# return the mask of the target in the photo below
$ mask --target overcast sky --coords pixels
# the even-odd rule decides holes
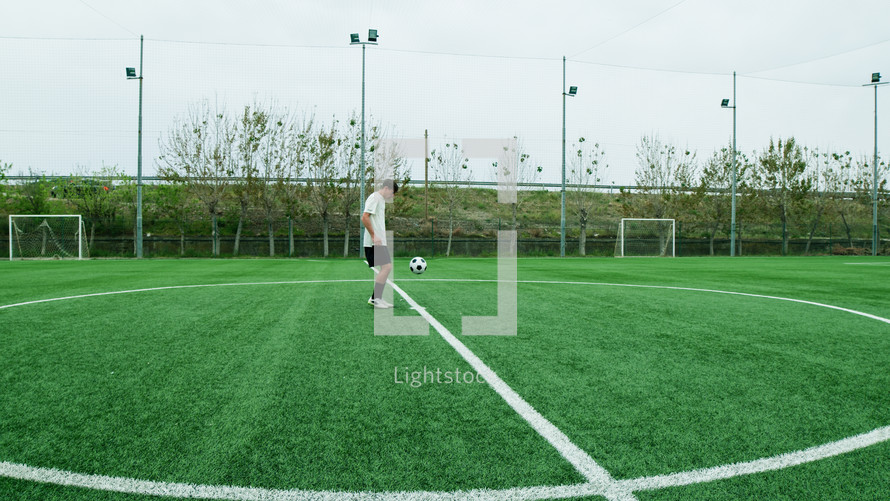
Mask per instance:
[[[203,99],[232,111],[258,100],[314,114],[325,121],[361,109],[361,48],[348,46],[349,33],[379,29],[380,44],[367,50],[367,112],[397,137],[416,138],[429,129],[431,148],[449,139],[519,136],[536,162],[544,167],[544,182],[560,180],[562,110],[562,56],[567,57],[567,84],[579,86],[578,96],[567,102],[567,136],[570,143],[581,135],[603,145],[609,166],[602,183],[633,184],[634,149],[643,135],[654,135],[705,158],[732,139],[732,111],[719,108],[721,98],[732,98],[732,71],[738,71],[738,145],[742,153],[763,149],[771,138],[795,136],[802,144],[824,150],[849,150],[859,157],[872,154],[874,137],[874,92],[861,86],[877,71],[890,81],[890,1],[716,0],[566,1],[425,1],[391,0],[339,1],[191,1],[31,0],[0,3],[0,55],[4,67],[0,97],[0,161],[14,163],[14,174],[31,170],[52,174],[97,170],[104,162],[135,175],[137,84],[124,78],[125,66],[139,66],[139,35],[145,35],[144,174],[155,175],[158,144],[176,118]],[[880,149],[890,152],[890,89],[878,92]],[[491,173],[479,167],[474,179],[490,179]],[[423,177],[415,161],[413,177]]]

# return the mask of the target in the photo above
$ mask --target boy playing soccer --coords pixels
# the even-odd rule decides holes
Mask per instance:
[[[391,200],[399,188],[396,182],[390,179],[386,179],[381,184],[379,190],[373,193],[367,198],[361,218],[362,223],[365,228],[364,237],[364,250],[369,267],[379,266],[380,270],[376,278],[373,293],[368,302],[376,308],[392,308],[393,305],[383,300],[383,293],[387,279],[392,269],[392,265],[386,239],[385,214],[386,202]]]

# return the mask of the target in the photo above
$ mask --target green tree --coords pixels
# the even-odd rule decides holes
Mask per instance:
[[[732,180],[732,145],[714,152],[704,163],[700,177],[694,193],[698,203],[697,217],[708,235],[710,256],[715,254],[715,240],[718,233],[728,234],[731,230]],[[736,189],[737,197],[746,190],[749,165],[747,157],[740,152],[736,153]],[[737,206],[737,225],[739,220],[739,211]]]
[[[0,211],[4,211],[6,207],[8,202],[8,198],[6,180],[6,172],[10,171],[12,167],[12,164],[6,163],[0,161]]]
[[[45,175],[29,170],[30,180],[26,181],[18,186],[18,195],[14,203],[14,211],[23,214],[48,214],[50,210],[49,198],[50,184]]]
[[[77,212],[82,215],[89,227],[88,248],[92,251],[96,232],[96,228],[101,225],[109,225],[114,219],[120,207],[118,202],[113,193],[115,179],[122,176],[116,165],[111,166],[103,165],[95,175],[82,166],[78,168],[80,174],[72,178],[74,182],[66,191],[68,200],[75,206]]]
[[[201,209],[198,200],[189,194],[188,187],[179,182],[161,184],[156,187],[154,210],[158,219],[173,221],[178,231],[180,242],[180,256],[185,256],[185,238],[187,225],[200,214]]]
[[[259,151],[263,143],[268,141],[268,131],[270,119],[270,110],[263,109],[260,105],[254,104],[254,106],[245,106],[240,118],[236,124],[237,159],[235,175],[236,179],[232,181],[229,193],[236,202],[238,207],[238,220],[233,249],[233,255],[239,255],[241,237],[250,207],[258,192],[258,179],[260,159],[261,155]]]
[[[780,138],[775,142],[772,138],[766,151],[762,152],[757,162],[753,177],[759,195],[763,200],[767,209],[774,217],[778,217],[782,225],[782,254],[787,254],[789,237],[788,232],[789,218],[804,200],[812,189],[813,179],[807,176],[807,162],[802,149],[792,137],[784,141]]]
[[[256,187],[256,195],[266,223],[268,237],[270,258],[275,256],[274,223],[281,213],[281,180],[285,175],[285,150],[289,117],[285,114],[278,114],[270,110],[268,123],[259,147],[259,157],[258,180]]]
[[[302,178],[307,170],[310,159],[310,153],[315,134],[315,121],[313,116],[304,117],[291,119],[286,128],[282,156],[282,174],[279,189],[284,212],[288,219],[288,238],[289,246],[288,255],[292,257],[295,251],[293,221],[304,211],[305,197],[305,191],[302,183]]]
[[[323,254],[326,258],[329,254],[329,229],[333,210],[340,195],[336,165],[334,158],[336,150],[336,120],[327,131],[320,126],[308,152],[309,156],[308,168],[309,179],[307,179],[309,199],[316,213],[322,220],[323,238]]]
[[[114,188],[112,194],[113,204],[117,206],[121,211],[127,215],[127,220],[131,225],[133,236],[133,256],[137,254],[136,244],[137,246],[136,223],[138,198],[137,185],[135,181],[132,177],[124,175],[121,170],[114,182]],[[152,206],[154,202],[152,199],[153,192],[148,190],[143,185],[143,209]]]

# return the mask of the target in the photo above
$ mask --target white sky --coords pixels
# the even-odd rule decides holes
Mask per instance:
[[[449,138],[519,137],[545,171],[543,181],[556,182],[560,179],[562,108],[562,57],[567,56],[567,84],[579,86],[578,96],[567,102],[567,136],[570,142],[580,136],[604,145],[609,165],[601,183],[633,184],[634,149],[643,134],[654,134],[705,158],[732,139],[732,111],[720,109],[720,99],[732,97],[732,71],[738,71],[738,150],[761,150],[773,138],[793,136],[808,147],[849,151],[871,157],[874,145],[874,92],[861,86],[877,71],[890,82],[890,2],[787,0],[491,1],[345,0],[333,1],[192,1],[31,0],[0,3],[0,60],[4,69],[0,93],[0,161],[14,163],[13,175],[33,170],[50,174],[97,170],[104,163],[136,174],[137,83],[124,79],[125,66],[139,66],[139,35],[145,35],[144,175],[154,175],[158,140],[197,100],[208,99],[234,111],[255,100],[271,101],[295,110],[312,111],[323,121],[361,109],[361,48],[348,46],[349,33],[379,29],[381,45],[367,48],[367,112],[386,125],[393,136],[420,137],[429,129],[431,149]],[[890,151],[890,91],[879,87],[878,100],[880,151]],[[473,178],[491,179],[488,162],[481,162]],[[412,178],[423,178],[416,161]]]

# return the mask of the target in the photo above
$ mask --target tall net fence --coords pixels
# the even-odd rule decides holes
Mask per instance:
[[[506,225],[520,229],[520,253],[543,256],[558,252],[560,229],[558,192],[563,170],[563,119],[565,115],[567,181],[592,198],[567,207],[567,253],[612,256],[621,217],[676,218],[678,255],[729,254],[728,178],[706,169],[711,158],[732,145],[732,112],[720,107],[721,98],[732,96],[732,76],[605,66],[569,59],[565,64],[567,84],[579,86],[576,97],[563,97],[563,60],[424,53],[387,49],[383,38],[380,46],[306,47],[197,43],[146,39],[140,68],[140,40],[57,40],[0,38],[0,52],[7,77],[0,102],[6,118],[0,129],[0,161],[8,166],[0,209],[5,214],[33,211],[83,214],[94,255],[133,255],[135,216],[133,186],[137,170],[139,81],[126,79],[125,67],[142,70],[142,174],[146,177],[144,229],[147,255],[206,255],[215,215],[224,254],[233,252],[236,238],[240,253],[268,255],[271,231],[276,255],[320,255],[326,226],[331,256],[350,248],[358,256],[358,191],[344,191],[352,202],[330,207],[326,224],[305,180],[314,174],[308,167],[300,171],[301,207],[289,211],[282,204],[264,213],[256,196],[242,207],[234,180],[214,210],[196,199],[187,207],[160,200],[164,149],[174,131],[203,108],[237,122],[246,108],[277,110],[283,115],[313,120],[322,129],[346,130],[350,120],[360,120],[364,85],[368,140],[386,138],[399,145],[396,177],[412,180],[412,203],[393,211],[393,228],[410,253],[449,253],[479,255],[495,252],[493,232]],[[741,254],[857,253],[870,247],[873,234],[871,193],[872,95],[859,87],[778,81],[742,75],[738,79],[739,222],[737,228]],[[422,181],[443,181],[446,174],[423,160],[467,139],[517,138],[524,164],[518,209],[470,194],[449,211],[441,191],[423,191]],[[800,178],[809,180],[808,190],[759,184],[753,173],[772,143],[794,137],[806,164]],[[689,179],[665,178],[642,187],[640,170],[646,163],[642,138],[661,159],[669,147],[690,163]],[[466,158],[459,185],[494,188],[497,157]],[[94,207],[58,187],[100,178],[112,179],[107,206]],[[889,235],[885,164],[878,166],[878,232]],[[847,184],[827,180],[825,173],[846,161]],[[594,171],[585,178],[587,153],[594,147],[601,155]],[[24,195],[44,175],[45,195]],[[787,188],[789,203],[765,196]],[[232,178],[239,177],[237,161],[233,163]],[[372,165],[379,152],[367,153]],[[879,148],[890,148],[882,135]]]

